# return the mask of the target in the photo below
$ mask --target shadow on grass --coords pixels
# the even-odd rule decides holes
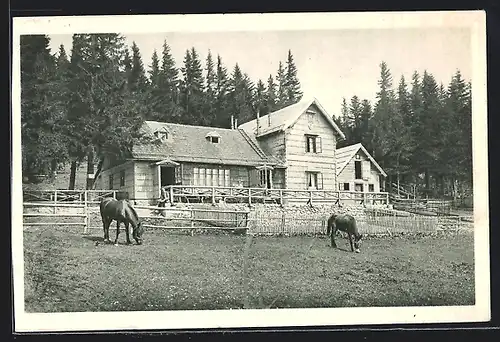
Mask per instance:
[[[83,238],[91,241],[96,242],[104,243],[104,241],[102,237],[98,236],[83,236]]]

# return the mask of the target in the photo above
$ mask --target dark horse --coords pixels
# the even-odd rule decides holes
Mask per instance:
[[[331,247],[337,247],[335,241],[334,237],[337,231],[342,231],[348,234],[351,250],[353,252],[359,253],[359,247],[361,243],[362,235],[358,231],[355,218],[353,216],[346,214],[339,214],[341,215],[332,214],[328,220],[327,227],[327,234],[331,239]]]
[[[109,244],[109,228],[112,221],[116,219],[117,225],[116,237],[114,243],[117,246],[119,234],[119,227],[121,222],[125,223],[125,227],[127,244],[131,244],[129,233],[129,223],[133,229],[133,237],[138,245],[142,244],[142,235],[144,230],[137,214],[133,207],[125,200],[117,200],[113,198],[107,197],[102,199],[100,206],[100,212],[102,219],[104,231],[104,242]]]

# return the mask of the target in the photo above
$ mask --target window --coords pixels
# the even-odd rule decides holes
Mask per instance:
[[[305,135],[306,139],[306,152],[311,153],[322,153],[321,137],[314,135]]]
[[[230,181],[230,171],[229,169],[225,169],[224,172],[225,182],[224,180],[224,185],[228,187],[231,186]]]
[[[322,174],[318,172],[306,172],[307,188],[310,189],[321,189],[323,188],[323,184]]]
[[[113,174],[110,174],[109,177],[109,189],[112,190],[113,188]]]
[[[199,169],[197,168],[193,168],[193,184],[194,186],[198,186],[199,184],[199,178],[200,180],[199,175],[200,177],[199,173]]]
[[[350,184],[348,183],[343,183],[343,190],[345,191],[349,191],[350,189]]]
[[[154,133],[155,137],[161,139],[159,140],[163,141],[168,139],[168,132],[165,130],[161,130],[159,131],[155,131]]]
[[[212,180],[212,169],[206,169],[206,184],[207,186],[211,186],[213,185]]]
[[[224,171],[223,169],[219,169],[218,172],[218,178],[219,176],[218,185],[221,186],[225,186],[224,179]]]
[[[125,185],[125,170],[121,170],[120,173],[120,187],[126,186]]]
[[[356,160],[355,163],[355,179],[362,179],[361,162],[361,161]]]
[[[216,144],[220,143],[221,138],[220,136],[217,132],[213,131],[207,133],[206,138],[209,142]]]
[[[363,184],[359,183],[360,184],[355,184],[355,191],[358,192],[363,192]]]
[[[268,188],[272,188],[272,170],[267,170],[263,169],[265,170],[259,170],[259,185]]]
[[[226,187],[230,186],[229,181],[229,169],[217,169],[193,168],[193,185],[198,186],[226,186]]]
[[[369,192],[374,192],[374,184],[369,184]]]
[[[182,176],[181,165],[179,165],[175,167],[174,174],[174,180],[175,184],[181,184],[182,182]]]
[[[206,169],[202,168],[200,170],[200,184],[198,185],[203,186],[205,186],[206,185],[205,170]]]

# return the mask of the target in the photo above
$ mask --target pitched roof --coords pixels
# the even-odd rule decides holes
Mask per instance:
[[[283,131],[288,128],[293,126],[302,114],[312,105],[316,105],[327,121],[340,136],[345,140],[345,135],[336,124],[331,117],[321,105],[316,98],[302,100],[279,110],[260,117],[260,126],[259,124],[260,131],[258,136],[264,136],[271,133],[279,131]],[[238,128],[240,128],[255,135],[257,131],[257,119],[254,119],[239,126]]]
[[[166,159],[181,162],[195,162],[234,165],[244,165],[251,166],[265,164],[275,165],[280,163],[277,159],[268,156],[262,151],[258,145],[253,143],[247,139],[247,134],[241,130],[176,124],[153,121],[146,121],[141,130],[143,133],[151,135],[157,130],[167,129],[169,133],[168,139],[163,141],[158,145],[151,143],[141,143],[133,146],[132,155],[134,159],[157,161]],[[220,136],[220,143],[212,143],[205,137],[213,135]]]
[[[373,158],[364,147],[360,142],[356,144],[347,146],[342,148],[338,148],[335,153],[336,165],[336,174],[339,175],[360,149],[362,150],[369,159],[385,178],[387,175],[377,162]]]

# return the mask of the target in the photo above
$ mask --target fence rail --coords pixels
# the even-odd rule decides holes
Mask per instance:
[[[356,202],[362,204],[366,203],[373,204],[389,204],[389,193],[385,192],[367,192],[345,191],[321,190],[303,190],[281,189],[253,188],[232,187],[198,186],[173,185],[164,187],[168,195],[171,202],[207,202],[215,203],[220,200],[229,202],[233,201],[242,202],[250,204],[254,202],[265,203],[267,202],[281,204],[288,202],[300,201],[312,203],[319,202],[327,202],[338,203],[342,201],[347,201]]]
[[[214,209],[183,208],[150,206],[134,206],[140,215],[145,227],[165,229],[187,229],[194,230],[198,229],[241,230],[248,230],[248,217],[249,211],[226,210]],[[32,226],[49,225],[56,226],[83,226],[83,233],[87,234],[89,230],[102,229],[102,225],[98,207],[92,205],[92,202],[88,201],[84,204],[76,204],[41,202],[27,202],[23,203],[23,226]],[[84,219],[80,222],[75,222],[75,218],[80,219]],[[39,218],[36,221],[29,220]],[[52,219],[47,222],[46,219]],[[124,228],[122,224],[121,229]]]

